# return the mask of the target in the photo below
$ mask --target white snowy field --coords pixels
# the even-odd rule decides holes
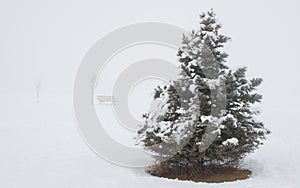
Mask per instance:
[[[277,1],[271,0],[261,1],[257,0],[245,1],[226,0],[221,2],[217,0],[208,1],[194,0],[188,2],[169,0],[162,1],[154,0],[147,2],[135,0],[122,1],[62,0],[45,1],[31,0],[27,1],[15,0],[8,1],[0,0],[0,188],[24,187],[29,188],[46,187],[55,187],[59,188],[78,187],[137,188],[144,187],[169,188],[189,187],[252,188],[296,188],[300,186],[299,108],[300,104],[299,49],[300,38],[299,13],[299,2],[295,0]],[[224,33],[232,37],[232,41],[227,45],[226,50],[229,54],[228,63],[234,67],[247,65],[249,76],[260,76],[265,80],[259,90],[263,95],[263,102],[260,107],[263,111],[261,119],[272,132],[264,146],[246,158],[243,166],[254,171],[250,179],[236,182],[214,184],[198,183],[158,178],[146,174],[142,168],[127,168],[118,166],[108,162],[96,155],[84,142],[76,125],[72,101],[72,90],[77,69],[84,55],[95,42],[109,32],[126,25],[148,21],[173,24],[189,30],[197,27],[199,12],[214,8],[223,26]],[[130,107],[136,114],[142,114],[134,106],[143,103],[144,98],[135,97]],[[156,50],[147,51],[146,46],[143,52],[135,52],[135,58],[145,58],[140,55],[152,57]],[[111,130],[110,134],[116,137],[125,136],[121,130]],[[170,55],[177,52],[163,51],[164,58],[170,59]],[[116,138],[121,142],[128,140],[130,133],[126,137]],[[39,96],[39,105],[37,101],[37,87],[40,83]],[[149,95],[148,91],[144,91],[141,95]],[[107,109],[106,113],[113,113]]]
[[[159,188],[172,187],[216,187],[233,188],[250,187],[263,188],[267,187],[282,188],[297,188],[300,184],[299,175],[300,177],[299,148],[297,145],[298,138],[294,137],[296,133],[281,132],[277,129],[273,129],[273,133],[264,147],[254,154],[246,158],[244,167],[252,170],[253,174],[250,179],[241,181],[226,183],[215,184],[197,183],[185,181],[171,180],[153,177],[145,173],[143,168],[127,168],[118,166],[110,163],[97,156],[94,152],[90,150],[81,137],[77,129],[72,110],[72,106],[66,102],[48,101],[50,102],[37,104],[33,101],[12,102],[4,100],[1,104],[1,113],[0,130],[1,134],[0,141],[1,155],[0,160],[0,187],[79,187],[107,187],[111,188],[126,187],[155,187]]]

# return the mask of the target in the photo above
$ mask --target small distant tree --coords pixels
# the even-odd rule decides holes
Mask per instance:
[[[230,69],[226,63],[227,55],[223,50],[224,45],[231,39],[220,33],[221,25],[216,21],[215,14],[212,10],[200,15],[200,28],[183,37],[182,46],[178,52],[179,61],[181,73],[178,79],[163,87],[157,87],[155,90],[154,100],[150,111],[143,116],[145,120],[138,133],[138,143],[143,146],[146,150],[151,151],[159,162],[167,162],[174,165],[188,165],[193,166],[196,170],[200,170],[204,165],[237,166],[246,155],[259,147],[270,132],[265,128],[263,123],[255,118],[259,112],[254,108],[254,104],[261,102],[262,96],[256,92],[257,87],[263,82],[261,78],[246,79],[246,68],[240,68],[236,70]]]
[[[89,78],[90,84],[90,88],[92,89],[91,98],[90,97],[91,102],[90,100],[91,105],[94,105],[94,92],[96,85],[95,86],[96,82],[97,77],[96,74],[92,73],[91,74]]]
[[[39,80],[37,83],[36,81],[36,96],[37,102],[39,105],[40,101],[40,90],[41,84]]]

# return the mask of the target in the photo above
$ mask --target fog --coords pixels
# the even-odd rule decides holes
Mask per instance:
[[[298,131],[300,131],[298,119],[300,100],[299,56],[300,32],[299,17],[299,1],[294,0],[280,1],[269,0],[235,1],[231,0],[223,1],[212,0],[208,1],[198,0],[184,1],[164,0],[140,1],[136,0],[118,1],[79,1],[61,0],[43,1],[33,0],[25,1],[17,0],[5,1],[1,0],[0,6],[0,120],[0,166],[1,175],[9,176],[4,185],[18,185],[22,182],[12,184],[14,171],[20,170],[27,176],[38,174],[40,165],[25,174],[29,168],[23,160],[24,156],[30,156],[39,161],[39,150],[43,155],[48,155],[43,145],[37,146],[30,135],[40,135],[38,143],[50,143],[50,152],[56,156],[60,156],[69,149],[69,157],[78,155],[91,155],[94,161],[103,160],[95,157],[81,139],[75,125],[72,105],[73,85],[77,69],[84,56],[93,44],[102,37],[114,30],[134,23],[149,22],[167,23],[181,27],[189,31],[198,27],[199,13],[214,8],[218,19],[223,25],[222,32],[233,39],[226,45],[226,51],[229,55],[228,64],[232,67],[248,66],[248,77],[262,77],[264,81],[258,90],[263,96],[263,101],[260,107],[263,111],[261,118],[265,124],[272,132],[266,144],[256,153],[257,159],[264,156],[264,160],[279,161],[293,161],[289,164],[299,166],[300,151],[297,145],[299,141]],[[167,57],[176,59],[176,50],[167,49],[165,54],[158,50],[156,55],[154,50],[148,53],[145,47],[142,52],[148,56]],[[37,104],[37,83],[40,83],[40,104]],[[50,164],[56,164],[54,159],[43,171],[46,175],[49,171]],[[139,112],[131,106],[134,116],[138,117]],[[123,56],[124,61],[132,61],[131,56]],[[61,142],[65,143],[59,151],[55,149]],[[63,127],[57,135],[55,130],[59,125]],[[83,169],[87,166],[83,165],[74,170]],[[152,92],[141,89],[147,95]],[[90,161],[89,167],[93,168],[94,163]],[[52,169],[55,173],[59,173],[57,164],[57,169]],[[139,106],[140,112],[146,108]],[[79,148],[73,149],[79,144],[83,144]],[[29,164],[36,166],[36,161]],[[31,184],[24,179],[27,185]],[[67,144],[65,137],[69,139]],[[84,184],[84,179],[80,182]],[[21,157],[20,161],[15,162]]]

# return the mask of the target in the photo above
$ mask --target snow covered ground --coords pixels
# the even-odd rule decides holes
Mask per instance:
[[[61,102],[53,101],[38,104],[33,101],[12,102],[4,100],[1,104],[1,112],[0,130],[1,134],[0,141],[1,154],[0,159],[0,183],[1,187],[89,187],[107,187],[111,188],[126,187],[155,187],[159,188],[172,187],[226,187],[231,188],[250,187],[263,188],[267,187],[282,188],[297,188],[300,184],[299,175],[300,177],[299,149],[296,145],[297,139],[293,138],[294,133],[287,135],[281,135],[281,133],[274,130],[272,135],[264,147],[254,154],[247,158],[244,165],[253,171],[253,175],[250,179],[236,182],[216,184],[197,183],[191,182],[165,179],[153,177],[145,173],[142,168],[127,168],[118,166],[110,163],[100,158],[88,148],[82,139],[77,129],[74,118],[71,104]]]
[[[221,2],[217,0],[208,1],[194,0],[185,9],[183,1],[167,0],[163,1],[155,0],[149,2],[136,0],[120,1],[75,1],[61,0],[45,1],[31,0],[27,1],[14,0],[10,1],[0,1],[0,145],[0,188],[17,188],[21,187],[36,188],[41,187],[74,188],[93,187],[117,188],[121,187],[130,188],[150,187],[163,188],[194,188],[209,187],[232,188],[269,188],[296,188],[300,186],[299,108],[300,104],[299,73],[299,50],[300,36],[298,0],[281,1],[267,0],[236,1],[230,0]],[[189,30],[197,26],[199,12],[207,10],[213,7],[224,26],[224,32],[233,38],[226,50],[230,55],[228,60],[232,66],[248,66],[249,76],[260,76],[265,80],[259,90],[263,95],[262,114],[261,119],[272,132],[264,146],[245,160],[244,167],[253,170],[253,176],[247,180],[228,183],[214,184],[187,182],[157,178],[144,173],[144,169],[126,168],[112,164],[98,157],[85,143],[79,133],[73,112],[72,97],[73,81],[79,64],[91,45],[106,34],[124,25],[148,21],[168,23],[180,26]],[[40,82],[40,104],[36,100],[36,85]]]

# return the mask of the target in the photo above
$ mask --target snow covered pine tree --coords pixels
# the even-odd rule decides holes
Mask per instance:
[[[153,102],[150,111],[143,116],[145,121],[138,132],[138,143],[153,154],[159,163],[158,165],[192,166],[195,172],[201,171],[203,167],[212,166],[223,166],[236,167],[246,155],[259,147],[270,132],[264,128],[263,123],[257,120],[255,116],[259,113],[252,105],[261,102],[262,96],[256,93],[256,89],[261,83],[263,79],[257,78],[247,80],[245,74],[247,68],[240,68],[234,71],[229,68],[226,64],[226,59],[228,55],[222,51],[223,46],[230,38],[219,33],[221,26],[216,20],[213,10],[200,14],[200,27],[197,31],[193,31],[187,36],[183,36],[183,43],[178,53],[181,72],[178,79],[171,81],[169,85],[156,88]]]

